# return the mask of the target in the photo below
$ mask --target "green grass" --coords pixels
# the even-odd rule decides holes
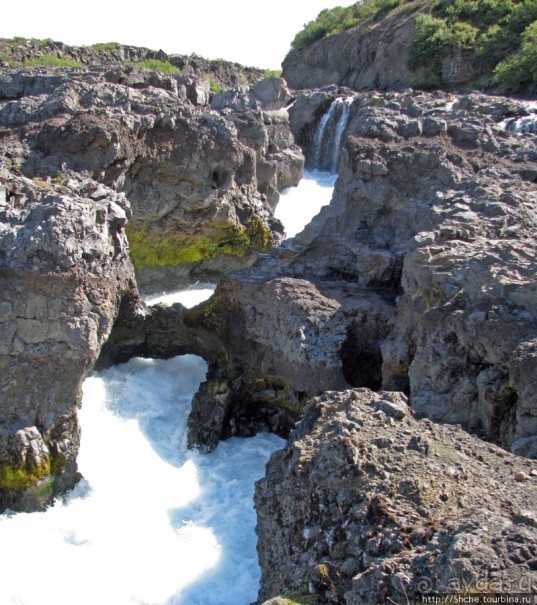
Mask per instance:
[[[99,43],[93,44],[90,48],[98,53],[103,53],[112,52],[120,48],[120,44],[116,42],[108,42],[104,43]]]
[[[126,64],[136,67],[155,71],[166,74],[176,74],[180,73],[180,69],[173,65],[167,61],[163,61],[155,59],[146,59],[139,62],[129,62]]]
[[[44,54],[46,55],[32,59],[21,61],[15,61],[9,56],[4,55],[0,58],[8,63],[13,68],[42,67],[64,68],[67,67],[82,67],[81,63],[72,59],[61,57],[51,54]]]

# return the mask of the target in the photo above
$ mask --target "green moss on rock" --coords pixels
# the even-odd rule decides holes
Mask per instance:
[[[214,223],[206,227],[203,234],[186,234],[175,229],[168,229],[162,232],[158,232],[148,223],[141,226],[131,223],[127,228],[127,234],[129,239],[131,258],[138,269],[145,266],[153,267],[164,266],[173,266],[196,262],[215,257],[220,254],[226,254],[241,257],[254,251],[267,251],[272,244],[272,235],[270,231],[259,218],[255,217],[243,226],[239,227],[231,223]]]
[[[0,490],[22,492],[37,483],[37,482],[50,474],[50,462],[47,457],[38,467],[30,467],[27,465],[18,465],[12,462],[0,463]]]

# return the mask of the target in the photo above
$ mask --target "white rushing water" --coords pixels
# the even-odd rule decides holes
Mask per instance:
[[[326,172],[312,171],[306,171],[303,178],[296,187],[283,190],[274,215],[282,222],[286,230],[287,239],[293,237],[303,229],[320,210],[324,206],[330,203],[337,176]]]
[[[283,440],[273,435],[262,434],[250,439],[234,439],[221,443],[213,454],[203,456],[185,449],[186,421],[193,395],[207,372],[204,360],[190,355],[163,361],[137,359],[102,372],[86,380],[80,418],[82,433],[79,466],[84,478],[66,498],[42,513],[0,515],[0,603],[9,605],[247,605],[257,597],[259,570],[255,546],[253,495],[254,482],[263,475],[265,462],[273,451],[283,446]]]
[[[169,293],[165,292],[153,295],[142,296],[142,300],[148,305],[152,306],[158,304],[167,305],[171,305],[178,302],[189,308],[194,306],[208,299],[213,293],[216,287],[216,284],[196,284],[187,289],[174,291]]]

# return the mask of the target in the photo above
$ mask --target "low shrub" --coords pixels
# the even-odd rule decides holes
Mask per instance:
[[[168,61],[163,61],[156,59],[147,59],[137,62],[130,62],[127,64],[136,67],[155,71],[166,74],[176,74],[180,73],[180,69],[173,65]]]
[[[109,42],[105,43],[98,43],[91,45],[91,49],[98,53],[103,53],[112,52],[120,48],[120,44],[116,42]]]

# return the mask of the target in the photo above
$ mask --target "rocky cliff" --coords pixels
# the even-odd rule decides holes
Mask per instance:
[[[354,90],[374,89],[381,90],[403,89],[412,85],[415,77],[408,65],[410,42],[416,30],[415,17],[420,8],[420,2],[413,2],[380,22],[366,22],[351,29],[320,40],[304,48],[290,51],[282,63],[283,75],[290,87],[296,89],[308,89],[330,85],[346,86]]]
[[[534,68],[536,55],[537,11],[532,3],[518,2],[474,2],[470,0],[455,2],[436,2],[432,0],[364,0],[345,7],[336,7],[322,11],[316,19],[306,24],[293,40],[291,49],[283,63],[283,75],[293,88],[304,89],[333,84],[360,90],[401,90],[409,86],[427,89],[475,89],[532,96],[537,92],[537,73]]]
[[[304,160],[290,133],[286,113],[278,111],[285,103],[254,96],[247,110],[215,112],[208,105],[211,96],[209,78],[198,79],[180,74],[167,75],[151,70],[123,66],[110,69],[38,68],[5,71],[0,78],[0,126],[3,138],[16,137],[19,142],[16,152],[6,148],[6,154],[19,154],[10,160],[21,173],[33,178],[61,178],[65,170],[89,173],[92,178],[126,194],[132,204],[133,218],[128,227],[131,252],[141,286],[149,289],[175,285],[193,274],[206,273],[217,274],[250,264],[258,252],[268,250],[281,237],[282,227],[271,217],[281,188],[299,181]],[[283,81],[273,78],[276,98],[286,99]]]
[[[508,134],[502,125],[506,117],[525,110],[499,97],[393,94],[382,96],[366,94],[351,98],[352,107],[333,200],[294,241],[260,260],[248,273],[230,277],[220,285],[213,299],[192,313],[192,320],[211,328],[226,344],[232,378],[254,376],[282,380],[277,397],[232,397],[224,414],[232,431],[244,426],[244,417],[267,416],[266,407],[289,407],[299,414],[305,396],[350,385],[405,391],[414,411],[442,421],[458,423],[521,454],[535,457],[537,407],[534,396],[534,345],[537,332],[535,291],[536,161],[535,136]],[[322,109],[332,93],[314,92],[298,98],[290,112],[298,141],[315,138],[301,131],[314,129]]]
[[[284,230],[272,215],[282,187],[296,183],[302,174],[303,156],[293,140],[284,108],[290,97],[285,82],[274,77],[250,89],[241,86],[235,95],[248,97],[247,107],[211,109],[210,79],[124,64],[123,57],[146,57],[146,51],[121,47],[108,62],[93,64],[97,51],[48,44],[62,64],[2,69],[0,76],[0,268],[3,284],[0,301],[2,399],[0,403],[0,508],[35,509],[77,480],[76,461],[79,440],[76,412],[82,381],[94,365],[118,315],[121,323],[124,308],[144,309],[139,302],[137,283],[149,290],[172,286],[201,274],[217,275],[251,264],[260,252],[269,250],[280,238]],[[8,45],[21,63],[39,58],[39,44]],[[67,55],[82,64],[69,67],[62,63]]]
[[[197,78],[211,78],[213,87],[230,89],[253,84],[264,77],[264,71],[258,68],[248,67],[220,59],[208,60],[196,55],[170,55],[161,50],[155,50],[112,42],[95,44],[91,46],[76,47],[48,39],[42,40],[19,37],[12,39],[0,39],[0,61],[3,67],[18,68],[51,64],[57,66],[67,62],[75,63],[82,67],[105,68],[103,69],[122,68],[128,65],[149,65],[153,62],[169,63],[172,68],[186,76]]]
[[[78,174],[70,174],[61,182],[48,183],[15,175],[0,165],[0,272],[2,287],[0,294],[0,360],[1,410],[0,447],[0,509],[10,508],[32,510],[44,504],[55,494],[77,482],[76,460],[79,444],[79,432],[76,413],[82,381],[96,360],[117,316],[122,297],[128,292],[137,293],[134,273],[129,258],[125,226],[131,210],[125,196]]]

